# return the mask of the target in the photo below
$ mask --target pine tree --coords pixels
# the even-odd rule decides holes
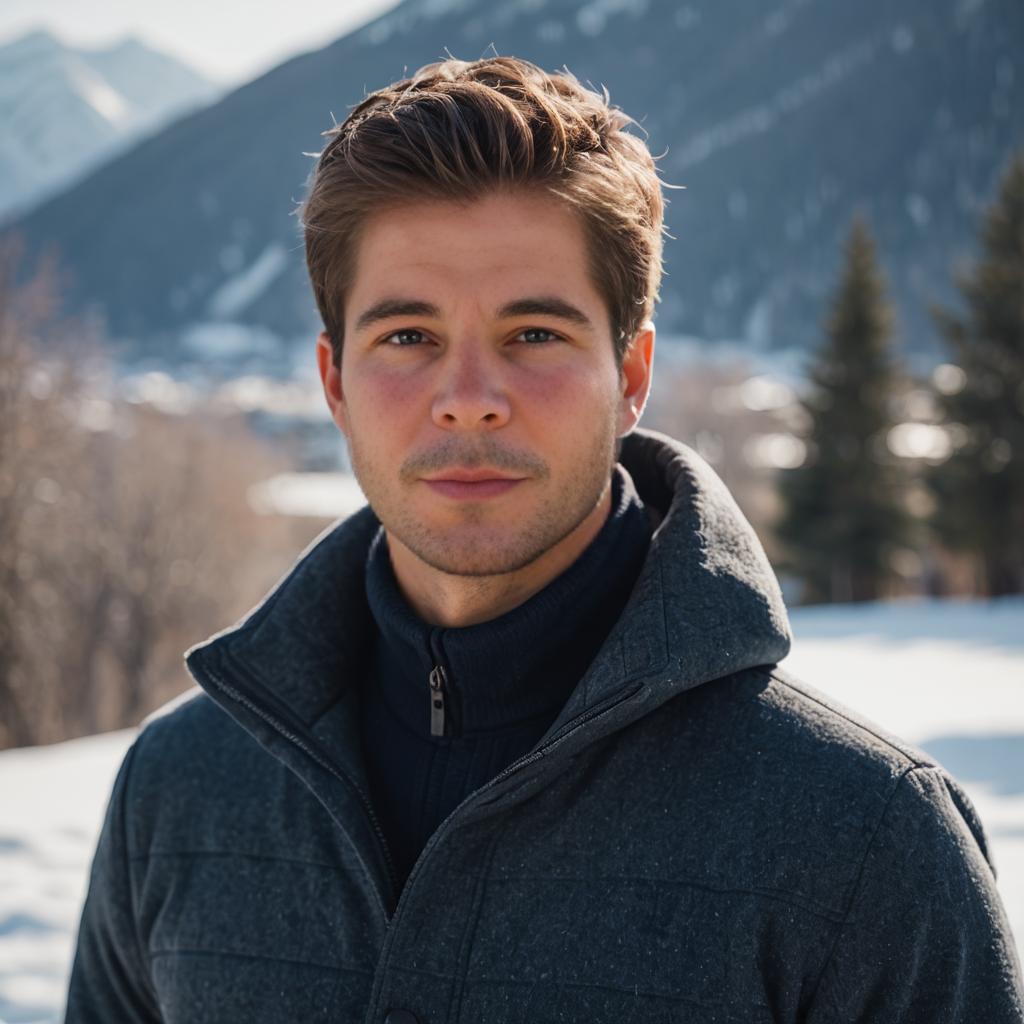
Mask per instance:
[[[784,511],[777,533],[787,553],[783,564],[804,580],[805,602],[871,600],[885,595],[893,576],[892,555],[907,536],[909,521],[903,505],[902,471],[889,451],[885,441],[893,422],[890,408],[900,377],[891,349],[893,317],[871,235],[859,215],[853,221],[846,245],[841,279],[825,324],[825,339],[809,371],[809,389],[802,402],[809,426],[806,434],[807,458],[801,467],[784,472],[779,485]]]
[[[991,596],[1024,591],[1024,150],[1012,158],[996,198],[984,217],[981,233],[982,253],[980,260],[957,280],[967,308],[965,317],[942,309],[933,313],[963,376],[961,389],[942,397],[956,447],[951,457],[932,472],[929,480],[937,500],[933,524],[940,539],[950,547],[972,553],[977,563],[980,591]]]

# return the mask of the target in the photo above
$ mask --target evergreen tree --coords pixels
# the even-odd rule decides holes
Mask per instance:
[[[951,457],[932,472],[929,480],[937,500],[933,524],[941,540],[952,548],[968,551],[976,557],[980,591],[991,596],[1024,591],[1024,150],[1012,158],[996,199],[984,217],[981,235],[983,255],[973,268],[959,277],[958,285],[966,304],[966,316],[936,309],[935,318],[963,375],[962,389],[942,397],[956,447]]]
[[[802,402],[809,425],[806,435],[807,455],[802,467],[783,472],[780,487],[784,510],[777,532],[786,552],[784,565],[805,580],[804,600],[811,602],[869,600],[884,596],[893,575],[892,555],[906,537],[909,523],[903,506],[902,471],[885,444],[892,422],[891,404],[900,376],[890,347],[893,318],[871,236],[865,222],[857,215],[847,238],[841,279],[825,324],[825,339],[810,368],[808,391]]]

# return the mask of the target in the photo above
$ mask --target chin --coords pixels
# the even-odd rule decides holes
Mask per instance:
[[[512,504],[474,506],[468,504],[454,511],[425,502],[410,502],[405,505],[378,509],[378,515],[387,532],[420,562],[436,571],[458,577],[493,577],[509,575],[527,569],[560,547],[599,507],[608,483],[603,478],[591,487],[579,486],[533,503],[519,502]]]
[[[412,543],[402,537],[397,538],[422,562],[436,570],[452,576],[475,577],[489,577],[510,574],[522,570],[542,557],[553,545],[535,542],[531,544],[527,538],[510,539],[507,534],[496,536],[491,533],[473,538],[465,536],[468,530],[458,529],[458,535],[446,541],[437,535],[429,539],[413,538]]]

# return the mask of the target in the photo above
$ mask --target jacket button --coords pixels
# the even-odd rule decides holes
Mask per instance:
[[[404,1009],[390,1009],[387,1013],[384,1019],[384,1024],[419,1024],[418,1019],[412,1012]]]

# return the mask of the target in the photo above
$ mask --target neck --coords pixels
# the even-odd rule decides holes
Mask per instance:
[[[470,626],[499,617],[526,601],[571,566],[598,534],[608,517],[611,506],[611,489],[609,485],[593,511],[564,538],[528,565],[513,572],[487,576],[465,576],[446,573],[425,563],[391,533],[387,535],[390,557],[395,576],[402,594],[417,614],[428,624],[450,628]]]

